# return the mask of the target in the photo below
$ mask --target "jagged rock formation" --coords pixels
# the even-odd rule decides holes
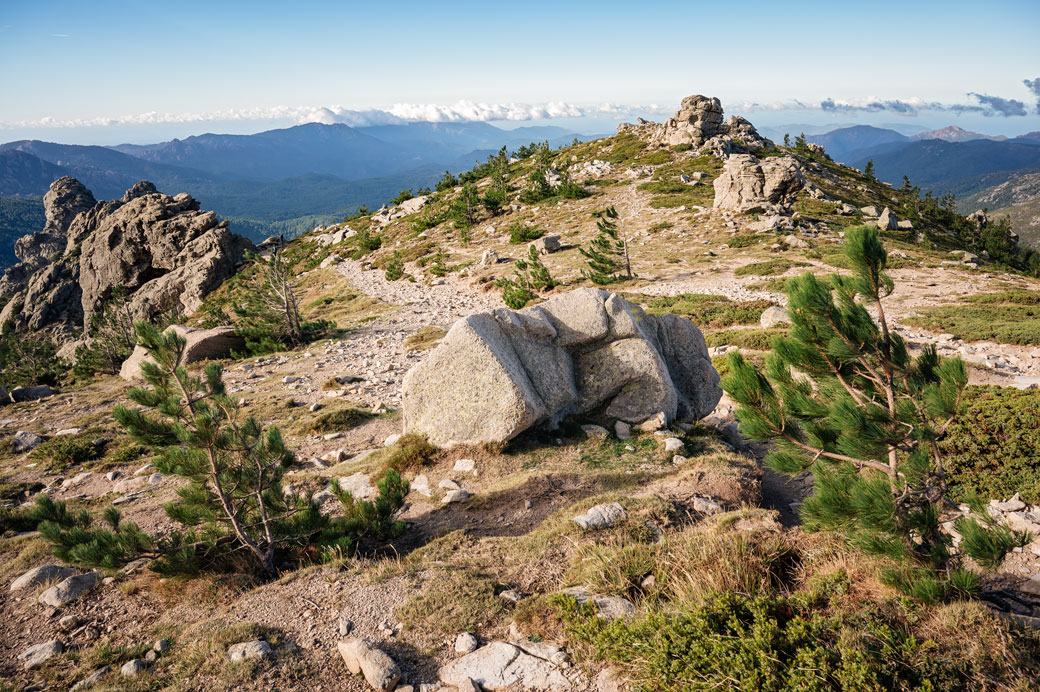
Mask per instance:
[[[44,200],[48,224],[42,232],[19,239],[19,263],[0,278],[0,291],[11,298],[0,315],[0,321],[13,320],[16,328],[35,330],[50,328],[74,332],[88,325],[93,314],[100,310],[117,286],[130,292],[130,309],[136,319],[150,319],[162,310],[173,309],[187,313],[197,309],[205,295],[233,273],[252,243],[228,230],[227,225],[212,212],[201,211],[198,202],[184,192],[173,197],[160,193],[147,181],[138,182],[119,200],[96,202],[90,192],[74,179],[66,177],[54,182]]]
[[[46,224],[40,232],[23,236],[16,241],[14,251],[19,262],[7,270],[0,279],[0,296],[10,296],[24,290],[33,274],[43,268],[64,252],[69,227],[77,215],[92,208],[97,203],[91,192],[74,178],[66,176],[54,181],[43,199]]]
[[[749,154],[735,154],[727,158],[722,172],[713,184],[715,189],[714,208],[745,212],[765,211],[772,207],[782,208],[788,206],[806,183],[797,160],[790,156],[770,157],[761,160]]]
[[[502,442],[539,423],[555,424],[566,415],[594,412],[629,423],[640,423],[658,415],[666,422],[676,418],[699,419],[712,411],[720,398],[719,376],[711,364],[702,334],[690,321],[674,315],[647,315],[637,306],[613,294],[595,288],[578,289],[518,312],[501,308],[460,319],[425,360],[405,374],[402,393],[405,431],[424,433],[436,444]]]

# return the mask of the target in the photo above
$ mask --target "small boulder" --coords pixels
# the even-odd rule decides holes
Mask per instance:
[[[673,437],[669,437],[664,440],[665,450],[667,452],[676,453],[685,451],[685,445],[680,439]]]
[[[467,654],[477,649],[479,645],[477,638],[472,633],[462,633],[457,636],[454,646],[455,653]]]
[[[466,490],[460,488],[458,489],[448,491],[442,499],[442,504],[448,504],[460,502],[469,498],[472,495]]]
[[[339,652],[351,673],[355,675],[361,673],[372,688],[381,692],[388,692],[395,688],[401,677],[401,670],[389,655],[374,646],[366,639],[356,638],[351,640],[340,641],[337,645]]]
[[[631,426],[625,422],[619,420],[615,422],[615,434],[619,440],[626,440],[630,438],[631,434]]]
[[[41,593],[37,601],[42,604],[57,608],[62,607],[78,599],[97,585],[100,580],[100,574],[96,572],[90,572],[70,577]]]
[[[624,509],[620,504],[615,502],[597,505],[591,508],[584,514],[573,518],[573,521],[583,528],[588,529],[598,529],[609,528],[628,517]]]
[[[59,640],[55,639],[27,648],[16,657],[22,662],[23,668],[28,669],[40,666],[51,658],[63,652],[65,648],[63,643]]]
[[[38,446],[43,442],[43,438],[39,435],[28,431],[17,431],[12,439],[12,449],[14,453],[18,454],[30,451]]]
[[[231,662],[236,662],[248,659],[266,659],[272,654],[272,648],[268,642],[261,640],[253,640],[255,641],[243,642],[232,645],[228,650],[228,656]]]
[[[539,254],[544,255],[554,253],[560,250],[561,246],[560,240],[560,236],[556,235],[546,235],[535,240],[531,244]]]
[[[46,385],[37,385],[39,386],[17,387],[11,390],[9,394],[11,401],[15,403],[33,401],[52,396],[54,392],[50,386]]]
[[[147,665],[145,661],[135,658],[125,663],[120,670],[120,675],[124,677],[133,677],[143,672],[147,669]]]
[[[604,440],[609,437],[609,431],[605,428],[601,426],[593,424],[585,424],[580,427],[587,437]]]
[[[764,310],[760,318],[760,326],[767,329],[782,325],[791,324],[790,318],[787,312],[783,307],[773,306]]]
[[[78,573],[75,569],[63,566],[50,564],[37,567],[24,573],[13,581],[10,585],[10,591],[14,591],[43,585],[47,583],[60,581]]]
[[[880,230],[895,230],[899,228],[898,224],[898,220],[888,207],[886,206],[878,218],[876,224]]]
[[[471,459],[464,458],[456,460],[453,467],[453,471],[461,473],[468,473],[474,471],[475,467],[475,462]]]
[[[498,253],[494,250],[489,248],[484,251],[478,264],[478,266],[491,266],[497,264],[500,260]]]
[[[626,599],[618,597],[609,597],[592,594],[585,587],[572,587],[562,590],[562,594],[573,598],[581,605],[589,602],[593,603],[596,609],[596,616],[602,619],[610,620],[631,618],[637,614],[638,610],[632,602]]]
[[[181,362],[187,364],[207,359],[226,357],[232,350],[245,348],[245,338],[236,333],[235,327],[224,326],[207,329],[197,329],[173,324],[168,330],[172,330],[185,339],[186,343]],[[142,378],[141,363],[152,360],[143,346],[136,346],[130,357],[123,364],[120,370],[120,376],[127,380],[138,380]]]
[[[79,681],[69,688],[69,692],[77,692],[80,690],[88,688],[100,681],[110,670],[110,666],[103,666]]]

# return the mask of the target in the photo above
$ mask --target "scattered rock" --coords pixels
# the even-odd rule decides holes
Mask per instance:
[[[789,248],[808,248],[809,244],[806,240],[790,233],[783,240],[784,244]]]
[[[38,599],[39,603],[57,608],[62,607],[78,599],[97,585],[100,580],[100,572],[89,572],[84,574],[69,577],[41,593]]]
[[[474,471],[475,465],[474,460],[465,458],[456,460],[453,467],[453,471],[461,473],[468,473]]]
[[[875,223],[880,230],[894,230],[899,229],[898,220],[893,212],[886,206]]]
[[[478,266],[491,266],[497,264],[500,260],[498,253],[494,250],[489,248],[484,251],[479,261]]]
[[[373,497],[377,494],[377,490],[371,484],[369,480],[368,475],[363,472],[359,472],[349,476],[339,478],[340,489],[350,492],[355,499],[367,500]]]
[[[600,529],[612,527],[617,523],[627,518],[627,514],[624,509],[620,504],[616,502],[597,505],[591,508],[584,514],[573,518],[573,521],[586,529]]]
[[[401,434],[392,434],[386,438],[385,438],[384,442],[384,446],[387,447],[395,445],[399,441],[402,436]]]
[[[442,504],[449,504],[463,501],[470,497],[470,493],[462,488],[448,491],[442,499]]]
[[[580,427],[587,437],[603,440],[609,438],[609,431],[604,427],[594,424],[585,424]]]
[[[61,653],[66,649],[62,641],[55,639],[49,641],[29,647],[23,651],[18,655],[18,659],[22,661],[23,668],[28,669],[40,666],[48,660]]]
[[[460,633],[457,637],[454,646],[455,653],[468,654],[477,649],[479,645],[477,638],[472,633]]]
[[[623,441],[629,439],[631,436],[631,427],[628,423],[619,420],[615,422],[615,434],[618,439]]]
[[[561,247],[560,236],[556,235],[545,235],[530,243],[540,255],[545,255],[559,251]]]
[[[229,647],[228,652],[228,657],[231,662],[237,662],[249,659],[265,659],[269,658],[272,652],[272,648],[268,642],[261,640],[256,640],[252,641],[238,643]]]
[[[708,514],[714,514],[723,511],[723,507],[716,502],[708,498],[695,497],[693,500],[693,507],[696,511]]]
[[[411,490],[427,497],[431,497],[433,495],[429,485],[429,481],[426,475],[420,474],[413,478],[410,484],[410,488]]]
[[[685,451],[685,445],[680,439],[673,437],[669,437],[664,440],[665,451],[668,452],[676,453]]]
[[[69,692],[76,692],[91,687],[102,679],[110,670],[110,666],[103,666],[86,677],[79,681],[69,688]]]
[[[388,692],[394,689],[401,677],[401,671],[391,657],[381,650],[372,645],[368,640],[359,638],[338,642],[337,647],[348,668],[352,674],[363,674],[369,685],[374,689],[383,692]]]

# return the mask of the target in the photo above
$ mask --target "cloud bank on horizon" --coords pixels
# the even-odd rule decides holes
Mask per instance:
[[[528,121],[590,117],[622,119],[640,114],[671,115],[675,106],[614,104],[580,105],[558,101],[540,104],[518,103],[495,104],[461,100],[451,105],[399,103],[385,109],[354,109],[341,106],[284,106],[230,109],[201,113],[162,113],[154,111],[132,115],[66,119],[48,117],[32,120],[0,122],[0,129],[42,128],[65,129],[93,128],[129,125],[150,125],[242,121],[289,121],[299,124],[313,123],[334,124],[338,123],[359,127],[424,122],[444,123]],[[816,111],[847,114],[884,112],[906,116],[915,116],[925,112],[971,113],[987,117],[1019,117],[1040,113],[1040,77],[1022,80],[1024,85],[1036,101],[1032,110],[1025,101],[973,92],[966,93],[971,102],[945,103],[914,98],[889,100],[872,98],[852,99],[824,99],[820,101],[791,101],[767,103],[749,102],[735,104],[733,109],[743,112],[768,111]]]

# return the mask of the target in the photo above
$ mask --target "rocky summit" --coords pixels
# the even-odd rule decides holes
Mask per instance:
[[[184,192],[173,197],[160,193],[147,181],[138,182],[118,200],[96,202],[90,192],[77,181],[66,176],[55,181],[44,199],[47,224],[41,232],[20,238],[16,244],[19,263],[6,271],[0,281],[0,291],[8,300],[0,316],[0,320],[20,330],[56,329],[71,332],[84,329],[117,287],[130,293],[130,311],[135,319],[150,319],[163,310],[191,313],[201,305],[203,297],[235,272],[252,243],[231,231],[214,213],[200,210],[199,203]]]
[[[722,394],[701,332],[688,321],[669,315],[647,315],[642,309],[615,294],[591,288],[575,290],[541,304],[518,311],[503,309],[475,314],[458,321],[424,361],[408,372],[403,384],[404,430],[423,434],[436,444],[506,442],[533,425],[545,422],[554,425],[567,416],[602,409],[605,416],[635,425],[660,414],[666,424],[678,416],[690,420],[700,419],[712,411]]]

